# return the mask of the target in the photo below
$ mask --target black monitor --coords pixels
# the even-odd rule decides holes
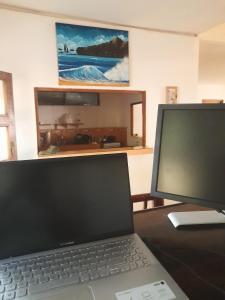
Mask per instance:
[[[154,156],[153,171],[151,190],[152,195],[163,198],[188,203],[192,203],[221,210],[225,209],[225,105],[221,104],[185,104],[169,105],[159,105]]]
[[[126,154],[111,154],[77,157],[42,159],[22,161],[0,162],[0,259],[67,246],[84,242],[88,242],[120,235],[132,233],[133,229],[132,208],[130,196],[130,189]]]

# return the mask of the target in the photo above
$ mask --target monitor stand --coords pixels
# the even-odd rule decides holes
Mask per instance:
[[[225,224],[225,215],[216,211],[216,210],[204,211],[182,212],[173,212],[168,214],[168,217],[176,229],[180,226],[192,225],[215,224]]]

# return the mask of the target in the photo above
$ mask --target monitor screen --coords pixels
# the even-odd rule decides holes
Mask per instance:
[[[183,202],[188,202],[218,209],[225,209],[225,186],[224,182],[225,174],[225,105],[221,104],[217,105],[210,104],[206,105],[200,104],[180,104],[178,105],[159,105],[156,136],[152,182],[151,191],[152,195]]]
[[[0,168],[0,259],[45,250],[116,236],[133,232],[133,222],[131,210],[130,191],[126,153],[125,154],[99,155],[78,157],[45,159],[10,162],[1,162]]]

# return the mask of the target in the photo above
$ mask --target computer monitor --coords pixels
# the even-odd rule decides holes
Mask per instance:
[[[177,201],[197,204],[221,210],[225,209],[225,105],[221,104],[183,104],[173,105],[169,104],[167,105],[159,105],[154,153],[153,173],[152,177],[151,194],[154,196]]]

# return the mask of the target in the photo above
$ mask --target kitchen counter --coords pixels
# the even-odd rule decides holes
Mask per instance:
[[[143,147],[119,147],[121,148],[101,149],[86,149],[75,151],[77,150],[60,151],[55,154],[41,155],[39,155],[39,158],[45,158],[64,157],[75,156],[94,155],[102,154],[119,153],[126,153],[129,155],[135,155],[152,154],[153,152],[153,148]]]

